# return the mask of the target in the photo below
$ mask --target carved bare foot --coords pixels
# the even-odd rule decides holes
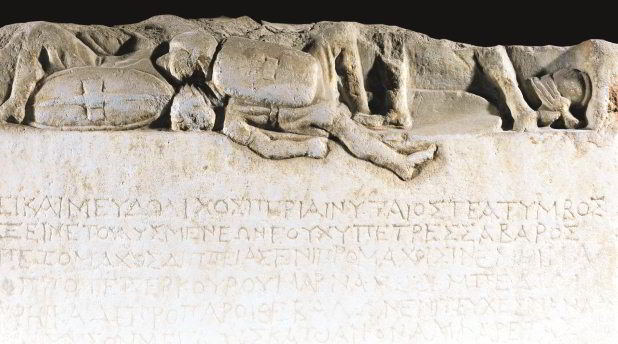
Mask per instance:
[[[429,147],[411,154],[404,158],[403,164],[396,167],[393,171],[395,173],[403,180],[407,181],[413,179],[420,172],[419,165],[420,165],[434,158],[438,147],[434,144],[430,144]]]
[[[307,156],[309,157],[318,159],[323,158],[328,154],[328,144],[327,146],[328,139],[324,137],[317,137],[306,140],[308,148],[307,151]]]
[[[401,154],[407,155],[413,153],[423,150],[436,145],[430,142],[419,140],[410,135],[410,132],[402,129],[387,129],[383,130],[372,130],[372,134],[384,143]]]
[[[409,180],[415,177],[420,171],[419,165],[434,158],[437,148],[436,144],[418,140],[411,138],[407,132],[403,130],[390,130],[376,133],[379,138],[383,142],[396,152],[404,156],[403,162],[397,164],[397,168],[393,171],[403,180]]]
[[[407,157],[408,162],[417,165],[425,162],[434,158],[437,150],[437,145],[435,144],[429,144],[429,146],[428,147],[424,149],[411,154]]]

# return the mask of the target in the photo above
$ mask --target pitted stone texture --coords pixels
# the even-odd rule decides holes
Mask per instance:
[[[618,164],[617,117],[618,44],[592,39],[570,47],[475,46],[433,38],[396,27],[331,22],[297,25],[257,22],[246,17],[187,20],[172,16],[159,16],[134,24],[111,27],[36,22],[0,27],[0,295],[0,343],[316,343],[616,343],[616,243]],[[69,133],[32,127],[76,130]]]
[[[403,180],[412,180],[439,152],[439,147],[431,136],[513,130],[518,132],[560,129],[588,129],[613,135],[617,129],[614,92],[618,73],[618,45],[600,40],[589,40],[571,47],[531,47],[509,46],[482,47],[432,38],[402,28],[346,22],[322,22],[306,25],[290,25],[256,22],[248,18],[225,18],[188,20],[172,16],[157,16],[136,24],[108,27],[37,22],[18,24],[0,29],[0,122],[16,123],[44,128],[72,130],[119,130],[149,127],[160,129],[216,131],[249,148],[259,156],[275,160],[303,157],[323,158],[328,155],[326,140],[341,142],[353,156],[390,171]]]
[[[133,69],[81,67],[67,70],[55,74],[44,81],[42,87],[33,98],[32,117],[28,122],[32,126],[70,130],[90,130],[131,129],[145,126],[156,119],[174,96],[174,88],[156,76]]]
[[[330,142],[330,155],[321,160],[307,158],[279,161],[265,159],[215,133],[142,131],[124,132],[55,132],[12,126],[0,130],[2,172],[0,182],[0,336],[3,342],[127,342],[154,341],[247,343],[299,342],[360,343],[390,342],[401,343],[615,343],[616,249],[618,146],[617,140],[586,131],[439,136],[440,155],[409,183],[370,163],[352,158],[340,145]]]
[[[315,99],[317,91],[319,67],[316,60],[309,54],[277,44],[260,42],[242,38],[233,37],[225,41],[213,68],[213,81],[224,92],[233,96],[259,103],[297,107],[310,105]]]

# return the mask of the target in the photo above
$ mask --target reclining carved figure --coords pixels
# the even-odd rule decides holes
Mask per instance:
[[[196,85],[186,85],[174,100],[171,111],[172,128],[183,130],[208,130],[214,127],[216,114],[213,108],[225,99],[225,113],[222,132],[236,142],[246,146],[263,157],[274,159],[280,159],[301,156],[321,158],[327,154],[327,138],[332,135],[341,141],[354,156],[391,170],[404,180],[411,179],[418,171],[417,166],[433,157],[437,146],[403,139],[391,141],[384,138],[352,120],[350,111],[347,106],[328,96],[330,91],[322,78],[322,68],[311,55],[285,46],[237,37],[230,37],[221,46],[215,58],[218,41],[201,32],[186,32],[171,40],[169,53],[158,59],[157,63],[180,83],[188,82],[197,72],[206,83],[208,96]]]
[[[390,170],[406,181],[418,173],[418,166],[435,155],[436,145],[409,140],[405,131],[393,139],[372,128],[390,126],[408,128],[412,126],[414,115],[413,101],[409,99],[409,89],[456,90],[479,94],[495,103],[508,120],[511,115],[515,131],[532,130],[558,122],[567,128],[584,127],[599,130],[611,120],[617,71],[616,44],[594,40],[571,47],[479,47],[430,38],[414,32],[392,27],[351,23],[320,23],[299,29],[284,29],[248,30],[236,35],[230,25],[218,31],[205,24],[166,16],[139,23],[137,29],[80,26],[67,24],[27,23],[3,28],[0,34],[0,83],[0,121],[10,121],[38,126],[80,130],[127,129],[146,125],[167,112],[167,104],[173,99],[170,109],[172,130],[217,130],[265,157],[277,159],[301,156],[322,157],[327,154],[326,140],[330,136],[338,139],[356,156]],[[279,35],[293,36],[292,43],[280,44],[264,42],[271,39],[277,43]]]
[[[184,85],[172,104],[173,129],[197,128],[201,130],[212,130],[215,120],[214,106],[224,106],[226,115],[221,132],[265,157],[275,159],[305,156],[320,158],[327,154],[327,137],[331,135],[337,138],[356,156],[392,171],[406,181],[418,173],[418,165],[434,157],[436,146],[403,139],[384,138],[352,120],[348,108],[334,100],[321,97],[323,89],[319,88],[320,67],[309,54],[274,44],[268,45],[241,38],[230,38],[227,43],[231,61],[217,75],[229,89],[224,103],[219,103],[216,96],[210,99],[203,97],[204,84]],[[34,23],[22,29],[24,34],[14,36],[12,44],[4,47],[16,52],[14,68],[5,74],[7,98],[0,107],[0,119],[46,128],[52,127],[73,130],[129,129],[146,125],[163,112],[174,94],[170,86],[159,83],[165,80],[154,68],[151,59],[157,47],[157,43],[131,32],[110,28],[86,33],[75,27],[46,23]],[[208,70],[218,43],[214,38],[202,32],[189,31],[175,36],[170,43],[171,73],[179,84],[199,69]],[[264,86],[273,90],[260,95],[255,88],[239,91],[247,80],[238,79],[233,60],[242,57],[236,49],[244,43],[264,52],[277,55],[289,63],[296,64],[306,74],[294,75],[297,71],[284,64],[266,66],[273,74]],[[263,66],[252,55],[247,61],[248,72],[262,72]],[[284,82],[274,77],[284,75],[287,70],[289,79]],[[185,125],[180,124],[179,118],[187,119]],[[10,64],[10,56],[5,55],[6,64]],[[218,91],[218,87],[212,87],[211,91]]]

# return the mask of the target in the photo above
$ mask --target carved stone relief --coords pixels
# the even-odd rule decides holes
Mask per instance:
[[[618,219],[618,52],[616,44],[593,39],[571,47],[477,46],[437,39],[395,27],[332,22],[298,25],[258,22],[246,17],[189,20],[163,15],[139,23],[112,27],[35,22],[0,27],[0,314],[0,343],[238,343],[327,343],[512,344],[517,343],[616,344],[616,238]]]
[[[611,95],[616,83],[616,44],[593,39],[572,47],[479,47],[432,38],[396,27],[328,22],[297,26],[254,22],[246,18],[193,21],[162,15],[137,24],[116,27],[84,26],[38,22],[2,27],[0,59],[3,66],[0,120],[46,128],[69,130],[119,130],[153,126],[177,130],[215,130],[266,158],[281,159],[303,156],[322,158],[328,154],[327,142],[330,137],[344,145],[352,155],[392,171],[405,181],[415,176],[423,164],[435,157],[438,148],[431,140],[412,138],[414,130],[424,131],[423,124],[413,124],[418,117],[431,117],[437,106],[442,116],[457,112],[471,102],[481,104],[471,122],[480,118],[487,123],[486,131],[496,130],[500,117],[505,130],[533,131],[551,128],[605,130],[615,124]]]

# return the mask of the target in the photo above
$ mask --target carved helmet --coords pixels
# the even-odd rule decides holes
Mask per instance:
[[[552,73],[552,77],[560,94],[571,101],[571,104],[581,109],[585,108],[589,101],[591,96],[591,82],[589,77],[586,73],[576,69],[565,68]]]

